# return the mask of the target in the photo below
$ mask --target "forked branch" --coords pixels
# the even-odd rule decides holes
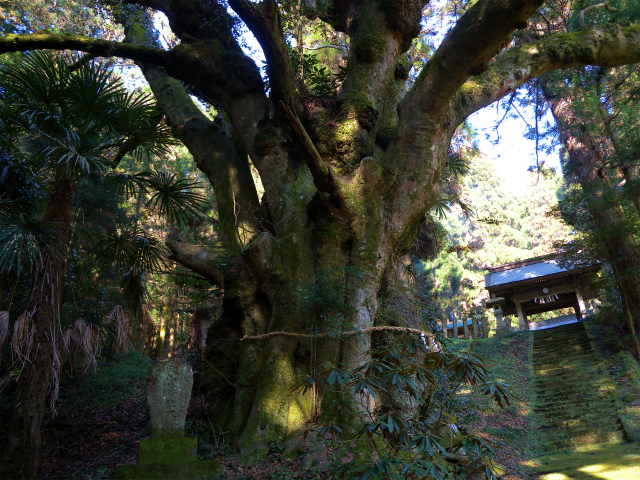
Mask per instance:
[[[323,160],[301,122],[297,116],[286,103],[281,101],[279,105],[296,137],[305,153],[305,161],[312,175],[316,189],[327,206],[333,211],[347,220],[351,219],[350,218],[348,206],[343,197],[338,180],[333,171]]]

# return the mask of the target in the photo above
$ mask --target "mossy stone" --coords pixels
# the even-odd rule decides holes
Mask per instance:
[[[144,439],[140,441],[139,448],[139,464],[154,464],[165,463],[169,464],[197,462],[197,438],[188,437],[162,436],[155,435],[150,439]]]

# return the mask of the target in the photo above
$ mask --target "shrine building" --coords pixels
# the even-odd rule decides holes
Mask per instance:
[[[597,297],[597,291],[591,287],[591,278],[602,268],[600,263],[573,268],[560,266],[557,260],[547,257],[533,258],[489,268],[489,272],[485,276],[485,287],[492,298],[487,303],[487,308],[494,308],[497,321],[497,331],[510,329],[502,320],[503,316],[517,316],[517,330],[529,329],[528,315],[566,308],[573,308],[577,320],[581,320],[587,313],[584,302]]]

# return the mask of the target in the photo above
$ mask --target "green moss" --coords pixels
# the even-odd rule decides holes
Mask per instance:
[[[269,448],[263,445],[259,446],[248,453],[242,456],[242,460],[241,462],[245,465],[254,465],[258,464],[268,457],[269,452]]]
[[[356,117],[361,126],[368,130],[371,130],[377,122],[379,114],[377,106],[370,101],[364,93],[359,92],[357,93],[351,93],[346,95],[341,99],[340,108],[344,115],[349,119]]]
[[[404,80],[408,78],[410,71],[413,65],[413,61],[411,57],[407,54],[403,54],[398,57],[396,63],[396,67],[394,72],[394,76],[399,79]]]
[[[597,59],[594,50],[589,45],[580,43],[580,39],[575,37],[583,32],[557,35],[546,47],[547,53],[553,58],[560,62],[568,64],[577,61],[584,63],[592,63]]]
[[[368,63],[373,63],[379,60],[383,57],[386,44],[384,37],[380,35],[372,34],[359,41],[355,48],[356,56],[359,62],[367,64]]]
[[[272,151],[275,147],[277,143],[277,134],[276,130],[270,122],[263,126],[260,130],[254,139],[253,145],[255,150],[258,154],[265,155]]]
[[[377,145],[381,147],[385,150],[388,148],[392,141],[395,137],[398,129],[394,126],[385,125],[380,127],[376,135],[375,141]]]
[[[173,436],[162,436],[155,433],[151,439],[141,440],[139,446],[139,464],[169,464],[192,463],[197,462],[197,438],[184,437],[182,432],[178,432]]]
[[[340,123],[338,127],[335,131],[335,139],[339,142],[350,142],[354,140],[355,134],[358,129],[358,122],[354,119],[346,119]]]

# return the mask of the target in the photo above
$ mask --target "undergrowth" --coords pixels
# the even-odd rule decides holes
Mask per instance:
[[[533,426],[536,422],[532,406],[533,392],[533,373],[530,363],[530,351],[532,344],[532,331],[509,333],[505,335],[477,341],[461,340],[452,340],[452,348],[460,352],[469,349],[473,342],[473,352],[484,358],[485,364],[495,381],[502,382],[510,385],[510,392],[515,398],[511,404],[501,408],[477,388],[461,386],[450,399],[447,405],[448,410],[455,415],[463,430],[468,430],[472,433],[493,442],[497,445],[496,460],[506,468],[504,480],[519,480],[535,478],[531,468],[522,463],[535,456],[536,440]]]

